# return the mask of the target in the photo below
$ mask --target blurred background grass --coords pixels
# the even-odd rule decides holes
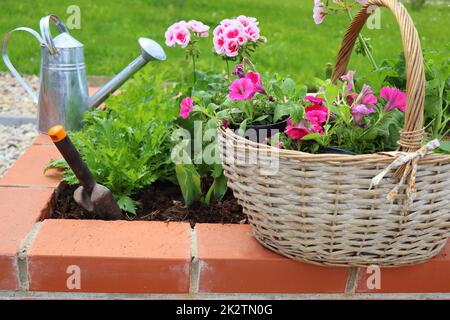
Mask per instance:
[[[193,19],[200,20],[214,28],[222,19],[242,14],[257,17],[260,22],[261,34],[267,36],[268,42],[260,47],[252,59],[260,72],[269,71],[291,76],[298,81],[309,83],[314,76],[324,77],[326,63],[334,61],[345,30],[349,23],[348,17],[344,15],[328,16],[321,25],[315,25],[312,19],[313,0],[231,0],[225,1],[207,0],[137,0],[130,1],[96,0],[0,0],[0,36],[16,27],[27,26],[37,30],[40,18],[52,12],[65,21],[70,15],[66,12],[68,5],[78,5],[81,10],[81,29],[70,32],[84,44],[88,75],[102,75],[111,76],[118,72],[138,55],[137,37],[147,36],[163,44],[165,31],[170,24],[181,19],[188,20]],[[442,2],[427,4],[419,11],[409,10],[421,37],[422,47],[429,50],[447,50],[450,40],[448,25],[450,14],[449,0]],[[396,22],[387,9],[382,9],[380,30],[364,30],[364,36],[371,38],[375,58],[379,63],[382,59],[395,57],[402,51],[400,36]],[[12,36],[8,51],[13,62],[21,73],[38,74],[40,59],[39,47],[36,40],[29,35],[18,33]],[[149,68],[167,69],[174,79],[190,73],[191,67],[184,59],[184,51],[180,48],[168,48],[164,46],[169,59],[163,63],[152,63]],[[200,40],[201,56],[198,63],[200,69],[220,71],[225,68],[224,62],[212,53],[212,37]],[[367,58],[353,54],[351,66],[361,72],[370,71]],[[0,70],[6,70],[3,61],[0,65]]]

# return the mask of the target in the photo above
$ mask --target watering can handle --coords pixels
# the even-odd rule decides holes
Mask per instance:
[[[58,53],[58,49],[54,46],[53,39],[51,33],[50,26],[50,22],[52,22],[58,30],[61,33],[65,33],[63,32],[69,33],[68,29],[67,28],[61,20],[55,15],[49,15],[40,19],[40,29],[44,43],[48,47],[50,54],[54,55]]]
[[[39,42],[43,46],[45,45],[39,33],[32,29],[25,27],[21,27],[13,30],[7,33],[4,38],[2,44],[2,57],[7,67],[13,75],[15,77],[28,93],[36,104],[38,103],[38,99],[36,95],[21,76],[11,62],[8,55],[6,50],[9,39],[12,33],[18,31],[25,31],[31,33]]]

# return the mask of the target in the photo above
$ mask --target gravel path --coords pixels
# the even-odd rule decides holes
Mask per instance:
[[[32,142],[38,134],[35,124],[25,124],[18,126],[12,126],[0,125],[0,178],[6,172],[23,152]],[[13,117],[36,117],[37,109],[35,104],[15,78],[8,73],[0,72],[0,118]],[[39,80],[37,76],[24,76],[25,81],[37,92]]]

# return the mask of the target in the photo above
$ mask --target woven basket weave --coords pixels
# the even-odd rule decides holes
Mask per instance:
[[[247,140],[228,129],[220,128],[218,134],[218,143],[225,174],[228,178],[230,187],[249,218],[254,235],[261,244],[274,251],[291,258],[322,265],[345,266],[365,266],[369,265],[394,266],[418,263],[437,255],[445,244],[450,233],[450,156],[429,152],[406,163],[396,171],[387,171],[385,176],[377,187],[370,189],[372,179],[394,161],[421,148],[423,132],[423,114],[425,91],[425,81],[421,48],[418,35],[409,15],[401,3],[391,0],[369,0],[352,22],[344,38],[335,66],[334,81],[344,74],[357,37],[369,15],[366,9],[372,5],[387,7],[393,12],[400,26],[407,69],[407,109],[398,152],[388,152],[361,155],[313,154],[290,150],[279,149]],[[392,190],[397,190],[395,201],[386,199]],[[415,189],[413,196],[406,191]]]

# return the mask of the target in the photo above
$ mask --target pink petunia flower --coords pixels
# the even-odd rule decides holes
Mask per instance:
[[[305,121],[300,121],[300,122],[294,125],[293,126],[292,119],[289,119],[288,122],[285,132],[288,136],[294,140],[299,140],[301,139],[310,133],[304,122]]]
[[[351,90],[353,90],[354,86],[354,76],[356,72],[351,70],[339,78],[343,81],[347,81],[347,86],[346,93],[347,95],[350,94]]]
[[[230,86],[229,87],[229,98],[232,100],[242,100],[251,99],[255,93],[255,89],[251,79],[247,78],[241,78],[234,80]]]
[[[199,21],[195,20],[190,20],[186,25],[188,29],[194,32],[197,36],[202,37],[206,37],[208,36],[208,32],[210,28],[210,27],[206,25]]]
[[[401,111],[401,112],[405,112],[406,108],[406,94],[402,91],[394,87],[383,87],[380,91],[380,97],[387,101],[384,111],[387,112],[392,111],[390,110],[397,109]]]
[[[374,95],[372,89],[367,85],[363,85],[360,95],[361,94],[362,96],[360,100],[363,104],[371,106],[376,104],[378,102],[378,98]]]
[[[179,115],[184,119],[188,118],[191,111],[193,107],[193,100],[189,97],[183,98],[180,104],[180,108]]]
[[[367,85],[363,85],[362,89],[360,93],[361,94],[354,93],[347,95],[347,101],[350,106],[361,103],[365,105],[371,106],[375,105],[378,101],[378,99],[373,93],[371,88]]]
[[[341,80],[344,81],[353,81],[354,77],[354,76],[356,72],[352,70],[349,71],[345,74],[340,77]]]
[[[247,73],[245,77],[246,78],[251,80],[254,87],[254,91],[257,92],[262,93],[266,93],[266,92],[262,84],[261,77],[259,73],[250,71],[250,72]]]
[[[317,97],[310,95],[307,96],[303,99],[306,101],[312,102],[310,103],[315,104],[322,105],[325,100],[323,98]]]
[[[372,113],[376,111],[375,110],[363,104],[356,104],[351,107],[351,113],[353,116],[357,125],[361,127],[365,127],[364,126],[362,123],[362,118],[367,115]]]
[[[313,18],[316,24],[321,24],[323,21],[325,17],[326,12],[325,11],[325,5],[320,1],[322,0],[316,0],[314,1]]]

